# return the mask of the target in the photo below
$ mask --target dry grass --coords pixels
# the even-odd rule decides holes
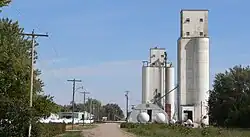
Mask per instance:
[[[73,128],[74,130],[78,130],[91,129],[97,127],[97,125],[95,124],[84,124],[84,127],[81,123],[81,126],[79,123],[78,125],[74,125]],[[72,130],[72,125],[66,125],[66,130]]]

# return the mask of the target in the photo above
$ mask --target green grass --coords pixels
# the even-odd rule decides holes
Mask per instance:
[[[234,129],[230,129],[230,130],[213,127],[203,128],[189,128],[181,126],[172,126],[161,124],[136,124],[132,124],[128,123],[126,126],[126,124],[122,124],[121,127],[122,128],[126,131],[130,132],[141,137],[250,137],[250,130],[244,130]]]
[[[83,137],[81,135],[81,131],[69,131],[61,135],[57,136],[58,137]]]

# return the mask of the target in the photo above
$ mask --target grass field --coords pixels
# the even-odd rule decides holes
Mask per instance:
[[[125,124],[121,125],[121,129],[122,127],[125,131],[133,133],[141,137],[250,137],[250,130],[230,129],[224,129],[212,127],[204,128],[189,128],[181,126],[172,126],[161,124],[145,124],[147,125],[139,124],[133,124],[127,123],[129,124]]]

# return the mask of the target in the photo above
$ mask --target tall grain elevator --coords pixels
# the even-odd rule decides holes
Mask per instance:
[[[208,23],[208,10],[181,10],[180,15],[180,38],[178,39],[177,60],[178,67],[177,82],[179,86],[177,90],[178,110],[178,120],[183,121],[190,119],[194,122],[199,123],[209,124],[208,111],[209,87],[209,46]]]

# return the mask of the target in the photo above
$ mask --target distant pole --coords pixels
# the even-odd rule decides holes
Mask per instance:
[[[96,118],[99,123],[99,106],[98,104],[96,110],[97,108],[96,112],[97,110],[96,114]]]
[[[92,101],[92,113],[93,115],[92,119],[95,120],[97,120],[95,118],[96,114],[95,105]]]
[[[84,115],[83,116],[83,124],[84,126],[85,114],[85,110],[86,112],[85,108],[86,98],[86,94],[90,94],[90,92],[85,91],[83,92],[79,92],[82,93],[84,96],[84,102],[83,100],[84,103],[83,108],[84,106],[83,111]]]
[[[90,103],[89,104],[89,115],[90,113],[89,119],[91,117],[92,109],[92,98],[89,98]]]
[[[203,106],[203,102],[201,100],[201,124],[202,122],[202,115],[203,111],[202,110]]]
[[[72,95],[73,93],[72,98],[73,98],[72,101],[72,129],[73,131],[74,121],[74,103],[75,89],[75,83],[78,82],[83,82],[80,80],[72,79],[74,80],[66,80],[72,82],[73,82],[73,89],[72,93],[73,91]]]
[[[127,93],[125,94],[126,100],[126,122],[128,122],[128,112],[129,114],[128,109],[128,105],[129,107],[128,100],[128,95],[129,91],[124,91]]]
[[[21,33],[21,35],[30,36],[31,36],[32,40],[31,55],[31,68],[30,72],[31,70],[30,83],[30,105],[29,103],[30,108],[32,108],[33,102],[33,89],[34,73],[34,60],[35,44],[35,38],[38,37],[48,37],[48,35],[46,34],[35,34],[34,29],[33,29],[32,33]],[[29,122],[28,137],[31,137],[32,120],[32,117],[31,117]]]
[[[95,108],[93,101],[94,100],[91,100],[91,104],[93,105],[91,107],[92,111],[93,116],[94,114],[94,106]]]
[[[89,102],[88,106],[89,114],[88,112],[89,116],[88,114],[88,120],[89,120],[91,113],[91,101],[89,97],[88,98],[88,102]]]

